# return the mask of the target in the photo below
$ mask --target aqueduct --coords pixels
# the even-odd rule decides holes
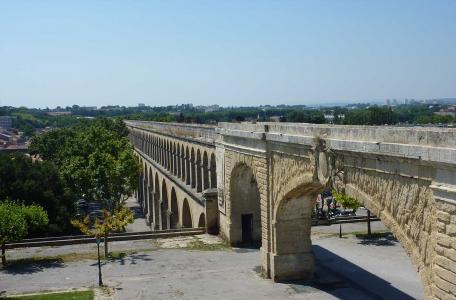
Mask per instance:
[[[144,170],[139,180],[138,197],[143,204],[149,222],[154,229],[206,226],[209,232],[218,232],[233,244],[251,241],[261,243],[261,261],[264,274],[278,282],[312,277],[314,265],[310,236],[311,209],[318,193],[328,188],[334,188],[356,198],[379,217],[400,242],[419,272],[427,298],[449,299],[456,297],[456,130],[436,128],[379,127],[273,123],[221,123],[217,126],[127,121],[131,139]]]

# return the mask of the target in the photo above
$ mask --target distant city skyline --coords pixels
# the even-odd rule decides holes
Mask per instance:
[[[161,106],[191,103],[195,105],[248,106],[290,104],[313,105],[335,103],[384,102],[388,99],[427,99],[456,97],[456,1],[352,1],[191,1],[136,1],[128,3],[120,1],[105,2],[101,1],[0,1],[0,106],[23,106],[39,108],[76,105],[97,107],[109,105],[132,106],[143,103],[149,106]]]

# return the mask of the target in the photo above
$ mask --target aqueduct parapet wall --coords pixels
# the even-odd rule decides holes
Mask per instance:
[[[278,281],[310,277],[313,273],[313,257],[310,238],[310,211],[317,194],[325,189],[335,188],[359,200],[388,226],[404,248],[420,274],[427,298],[447,299],[456,297],[456,129],[431,128],[347,126],[275,123],[220,123],[217,127],[209,126],[127,121],[131,140],[145,170],[139,181],[139,198],[148,203],[146,207],[149,223],[166,225],[159,217],[154,219],[155,186],[150,177],[166,183],[168,215],[173,216],[172,188],[177,197],[178,220],[170,218],[166,224],[180,226],[188,225],[183,213],[185,199],[190,208],[193,227],[197,226],[196,215],[205,213],[206,224],[219,228],[221,235],[234,244],[242,242],[246,235],[246,226],[260,226],[250,238],[261,238],[261,261],[265,274]],[[163,202],[164,195],[158,199]]]

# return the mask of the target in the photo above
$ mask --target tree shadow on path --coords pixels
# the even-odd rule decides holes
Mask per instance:
[[[22,259],[14,260],[8,263],[6,267],[0,268],[0,270],[6,273],[15,275],[18,274],[30,274],[43,271],[43,270],[53,268],[61,268],[65,266],[63,259],[59,258],[28,258]]]
[[[101,264],[104,265],[114,262],[114,263],[118,263],[121,265],[125,265],[127,264],[134,265],[138,264],[138,261],[153,261],[153,260],[149,254],[139,254],[135,252],[133,253],[120,252],[120,253],[115,256],[116,257],[111,257],[107,260],[103,260]],[[91,266],[97,266],[98,262],[94,262],[96,263],[91,264]]]

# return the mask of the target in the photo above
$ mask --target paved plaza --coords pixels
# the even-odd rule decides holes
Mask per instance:
[[[117,251],[137,249],[124,257],[103,264],[103,280],[114,292],[116,299],[312,299],[423,299],[423,293],[421,284],[415,269],[397,241],[390,236],[376,240],[366,240],[350,235],[338,238],[339,225],[326,226],[313,227],[313,249],[317,259],[316,276],[313,281],[290,283],[275,283],[271,280],[262,278],[260,271],[260,258],[258,249],[229,249],[214,251],[179,249],[163,249],[185,247],[191,242],[196,240],[208,243],[217,243],[219,239],[207,235],[152,241],[111,242],[111,250]],[[76,260],[72,262],[59,262],[18,267],[0,271],[0,290],[12,294],[85,287],[90,287],[97,283],[97,266],[95,260]],[[31,249],[19,249],[10,251],[9,257],[17,259],[38,255],[68,255],[75,251],[83,252],[94,251],[93,245],[77,245],[60,247],[47,247]],[[365,229],[365,224],[350,224],[345,226],[346,230],[359,231]],[[381,223],[376,222],[372,225],[376,230],[383,229]]]

